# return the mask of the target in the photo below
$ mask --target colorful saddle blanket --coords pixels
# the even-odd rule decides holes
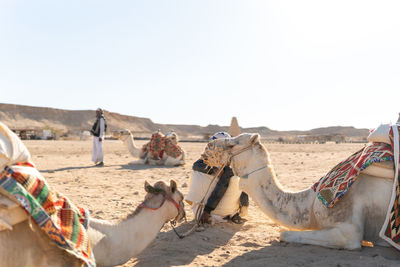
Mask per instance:
[[[333,207],[336,202],[341,199],[351,186],[357,179],[360,172],[375,162],[389,161],[393,161],[393,152],[390,145],[383,143],[368,143],[366,146],[338,164],[317,182],[311,188],[318,193],[318,197],[327,208]]]
[[[362,149],[337,165],[316,183],[311,188],[318,193],[318,197],[328,208],[333,206],[348,190],[357,178],[360,172],[371,164],[375,162],[394,160],[395,168],[395,177],[393,186],[391,200],[387,212],[386,218],[379,235],[391,245],[400,250],[400,168],[398,168],[400,161],[398,146],[400,142],[399,133],[400,125],[396,125],[391,128],[389,134],[391,145],[383,143],[376,143],[368,144]]]
[[[178,144],[174,144],[170,139],[165,137],[162,133],[158,131],[158,132],[152,134],[151,138],[149,142],[143,145],[142,150],[143,154],[150,159],[154,160],[158,160],[162,159],[164,153],[165,153],[169,156],[176,158],[180,156],[183,152],[183,151]]]
[[[74,205],[69,199],[50,189],[46,181],[34,167],[34,166],[28,163],[14,165],[13,167],[6,167],[0,174],[0,186],[15,198],[33,220],[47,235],[52,240],[61,248],[80,259],[84,262],[86,266],[96,266],[87,232],[89,215],[88,211]]]

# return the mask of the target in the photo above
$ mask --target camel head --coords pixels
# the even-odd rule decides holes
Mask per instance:
[[[244,133],[233,138],[211,140],[206,147],[202,155],[202,158],[207,165],[218,167],[225,165],[231,165],[235,174],[240,177],[247,174],[252,170],[260,166],[253,166],[256,165],[260,165],[259,161],[262,160],[269,161],[268,153],[264,147],[260,142],[260,134],[255,134]]]
[[[178,145],[177,144],[179,140],[178,135],[174,132],[168,132],[165,137],[170,140],[171,140],[171,141],[174,145]]]
[[[177,183],[172,179],[169,186],[162,181],[157,181],[152,187],[146,180],[144,187],[147,193],[144,200],[145,206],[152,207],[160,207],[167,204],[170,208],[171,214],[170,218],[167,220],[181,221],[185,216],[184,206],[183,199],[184,199],[183,195],[177,188]]]
[[[120,130],[113,133],[113,137],[116,138],[120,139],[121,141],[125,141],[126,139],[127,138],[133,134],[128,130],[126,129],[122,130]]]

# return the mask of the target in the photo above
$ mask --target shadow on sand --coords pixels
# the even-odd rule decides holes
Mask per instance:
[[[85,166],[78,166],[66,167],[55,169],[43,170],[39,170],[40,172],[45,173],[51,173],[63,171],[77,170],[82,169],[86,169],[97,168],[102,169],[100,168],[115,167],[121,167],[117,170],[137,170],[158,169],[166,169],[175,168],[178,166],[173,166],[153,165],[133,164],[121,165],[109,165],[105,164],[104,166],[100,167],[95,165]]]
[[[89,166],[81,166],[65,167],[56,169],[44,170],[39,170],[40,172],[45,173],[51,173],[63,171],[76,170],[82,169],[101,168],[114,167],[119,166],[121,165],[105,165],[101,167],[95,165],[91,165]]]
[[[157,267],[167,266],[188,265],[198,256],[210,253],[217,248],[226,244],[236,232],[241,230],[241,225],[236,225],[229,223],[220,223],[211,227],[207,227],[204,231],[198,232],[194,232],[185,238],[181,239],[176,235],[172,229],[167,232],[161,232],[150,246],[142,253],[137,258],[135,266],[154,266],[154,256],[167,259],[162,264],[158,264]],[[189,222],[183,224],[176,228],[178,233],[182,234],[188,231],[193,226],[193,222]]]
[[[156,169],[169,169],[178,167],[180,166],[171,166],[157,165],[139,164],[129,164],[125,165],[121,165],[121,168],[118,170],[139,170]]]
[[[360,250],[356,251],[333,249],[325,248],[317,246],[297,244],[292,244],[276,241],[272,241],[270,246],[251,251],[233,259],[222,266],[312,266],[386,266],[399,266],[400,254],[397,250],[391,247],[373,247],[375,248],[364,247]],[[245,243],[241,245],[254,248],[254,244],[250,243]]]

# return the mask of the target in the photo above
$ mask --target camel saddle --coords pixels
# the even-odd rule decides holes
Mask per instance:
[[[28,219],[28,215],[20,206],[16,199],[7,192],[7,191],[0,187],[0,231],[8,230],[12,230],[14,225],[18,224]]]

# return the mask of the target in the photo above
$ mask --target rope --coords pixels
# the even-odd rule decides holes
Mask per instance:
[[[212,184],[216,178],[220,176],[226,164],[223,164],[216,174],[215,175],[209,185],[206,192],[203,197],[195,214],[195,220],[194,218],[195,224],[188,231],[182,234],[179,234],[177,230],[175,228],[176,223],[177,222],[173,221],[170,222],[171,226],[176,234],[180,239],[182,239],[187,236],[194,232],[201,224],[200,220],[205,204],[205,198],[207,195],[210,189]]]
[[[182,239],[195,231],[200,225],[201,224],[200,219],[204,209],[205,203],[205,198],[207,195],[215,179],[220,176],[223,170],[226,166],[230,165],[231,159],[237,155],[251,148],[252,146],[253,145],[249,145],[239,150],[234,153],[229,153],[229,157],[228,157],[227,161],[222,164],[218,171],[213,178],[208,187],[203,197],[195,214],[195,220],[194,218],[195,223],[192,228],[183,234],[179,234],[175,228],[176,223],[177,222],[173,221],[170,222],[173,229],[177,236],[181,239]]]

